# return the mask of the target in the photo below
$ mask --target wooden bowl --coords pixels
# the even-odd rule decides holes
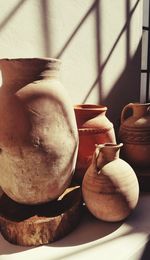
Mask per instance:
[[[73,187],[68,187],[65,191],[57,200],[42,204],[33,206],[29,205],[18,204],[12,200],[4,194],[0,197],[0,230],[5,239],[14,244],[25,246],[36,246],[53,242],[65,236],[75,228],[79,221],[81,214],[82,198],[80,186],[75,186]]]

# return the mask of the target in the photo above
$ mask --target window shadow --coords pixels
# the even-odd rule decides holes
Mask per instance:
[[[65,43],[59,52],[56,56],[56,58],[61,58],[61,57],[66,50],[69,45],[75,36],[76,34],[83,25],[84,23],[91,13],[96,7],[99,3],[99,0],[96,0],[91,6],[87,12],[78,24],[75,29]]]
[[[0,30],[2,30],[8,23],[9,21],[10,23],[11,19],[15,16],[13,15],[17,15],[16,14],[22,6],[27,0],[22,0],[17,3],[17,4],[9,13],[5,18],[0,24]]]
[[[113,122],[116,133],[118,133],[119,128],[120,124],[120,113],[125,105],[131,102],[139,102],[140,96],[140,87],[139,89],[140,83],[140,70],[138,75],[137,76],[137,71],[138,71],[140,67],[141,49],[141,40],[139,44],[139,45],[134,56],[135,57],[130,58],[123,72],[117,80],[112,87],[110,92],[106,99],[103,101],[108,108],[107,113],[108,118],[110,118]],[[136,78],[132,76],[136,74]],[[129,88],[128,86],[133,86]]]
[[[124,239],[127,239],[131,237],[136,234],[144,234],[145,240],[149,235],[149,225],[148,227],[149,219],[149,214],[146,213],[150,210],[149,198],[148,194],[143,197],[140,197],[139,202],[137,206],[129,217],[124,221],[114,223],[110,223],[98,220],[97,220],[89,213],[85,211],[84,213],[85,215],[81,220],[81,222],[78,227],[65,237],[53,243],[46,245],[50,250],[52,246],[56,248],[66,247],[66,251],[63,251],[63,255],[61,255],[62,258],[67,259],[67,257],[70,257],[75,254],[77,258],[79,253],[83,254],[86,249],[86,253],[91,250],[97,247],[101,252],[100,247],[104,245],[104,244],[108,244],[109,249],[109,243],[119,240],[118,244],[122,247]],[[35,254],[37,253],[38,247],[24,247],[16,246],[11,244],[5,240],[0,235],[0,254],[12,254],[22,252],[27,250],[31,250],[31,253],[34,249]],[[141,260],[150,260],[145,256],[149,256],[150,244],[148,241],[142,254]],[[72,251],[67,250],[68,247],[75,247]],[[52,258],[56,260],[60,259],[60,256]],[[76,248],[77,245],[83,245],[83,247]],[[95,241],[94,244],[89,242]],[[28,256],[30,253],[28,251]]]
[[[76,28],[72,33],[57,55],[57,58],[61,58],[61,57],[66,50],[69,45],[74,38],[76,34],[90,14],[95,10],[95,22],[97,42],[96,49],[97,55],[97,59],[98,75],[89,89],[84,98],[82,103],[85,103],[88,99],[93,90],[98,84],[99,88],[99,103],[104,102],[108,107],[108,117],[113,119],[116,129],[119,125],[119,115],[120,111],[126,103],[128,103],[131,101],[138,101],[139,97],[138,90],[139,92],[140,72],[139,73],[139,78],[133,79],[132,74],[133,76],[140,66],[141,46],[141,41],[133,58],[130,57],[130,21],[138,4],[140,0],[137,1],[133,9],[130,12],[130,0],[126,0],[126,15],[127,21],[120,32],[116,40],[113,45],[111,50],[103,64],[101,64],[101,52],[100,45],[101,41],[100,26],[100,20],[101,16],[100,11],[100,1],[96,0],[79,23]],[[103,99],[101,89],[102,85],[101,78],[102,73],[105,67],[108,63],[124,32],[126,32],[126,65],[124,71],[118,78],[118,79],[112,87],[112,89],[106,99]],[[43,34],[45,39],[45,51],[46,55],[49,55],[51,46],[50,45],[49,25],[46,17],[48,16],[48,1],[44,0],[46,1],[42,1],[43,26],[44,28]],[[1,30],[11,19],[19,9],[26,0],[21,0],[3,21],[0,25]],[[82,243],[86,243],[99,238],[100,236],[99,230],[95,230],[97,231],[96,236],[95,234],[90,237],[90,241],[88,241],[88,237],[82,237],[78,232],[78,237],[79,235]],[[8,245],[7,244],[1,249],[4,253],[9,252],[9,253],[22,251],[27,250],[24,248],[20,249],[14,246],[10,251],[5,251],[8,250]],[[149,252],[150,247],[150,243],[148,242],[142,257],[141,260],[145,260],[149,258],[144,258]],[[110,228],[111,231],[101,234],[101,237],[109,234],[117,229],[120,225],[115,225]],[[127,84],[134,87],[127,92]],[[59,245],[65,246],[69,245],[61,241]],[[120,96],[126,97],[123,104]],[[75,237],[74,245],[78,243]],[[116,108],[113,104],[117,104]],[[138,59],[139,63],[136,63]],[[132,231],[135,231],[134,227]]]
[[[145,213],[145,209],[149,211],[149,207],[147,204],[149,199],[148,196],[144,196],[146,197],[141,197],[137,206],[129,217],[124,221],[116,223],[106,223],[102,221],[97,222],[96,227],[98,228],[93,228],[93,223],[91,224],[92,219],[92,215],[90,220],[89,223],[90,224],[92,228],[93,229],[86,229],[84,226],[84,230],[80,229],[80,236],[78,236],[77,232],[77,228],[74,232],[64,239],[61,240],[48,246],[49,247],[61,247],[74,246],[90,242],[95,241],[90,238],[90,232],[92,237],[94,236],[91,234],[97,234],[97,237],[95,237],[95,240],[97,239],[94,244],[90,243],[88,245],[88,247],[82,247],[77,250],[74,247],[74,252],[68,253],[66,250],[66,253],[61,257],[65,259],[68,257],[70,257],[75,254],[78,258],[78,254],[90,251],[97,247],[97,250],[101,251],[100,247],[104,245],[105,244],[107,244],[109,249],[109,242],[111,246],[111,240],[113,244],[115,242],[114,241],[118,242],[118,246],[123,246],[123,240],[121,239],[128,239],[132,238],[133,234],[145,234],[145,240],[149,233],[148,231],[147,224],[143,224],[141,225],[138,223],[148,223],[149,216]],[[149,254],[150,244],[150,243],[148,243],[145,249],[145,253],[142,254],[144,255]],[[141,260],[150,260],[147,258],[141,258]],[[111,232],[106,232],[109,228]],[[107,236],[106,239],[102,239],[106,236]],[[56,260],[60,259],[56,257],[55,260]],[[105,229],[105,235],[103,232]],[[83,240],[83,236],[84,238],[86,240]],[[116,232],[118,232],[118,236],[117,234]],[[113,252],[116,253],[116,251]],[[99,231],[99,236],[98,234]]]
[[[41,3],[41,9],[42,21],[43,35],[45,47],[44,50],[45,48],[45,54],[48,58],[51,52],[51,48],[50,35],[50,24],[48,20],[49,14],[50,16],[49,11],[49,5],[50,1],[48,0],[43,0],[45,1],[40,1]]]
[[[149,235],[148,242],[147,241],[146,245],[142,254],[139,260],[149,260],[150,258],[150,237]]]
[[[85,103],[87,101],[93,90],[97,85],[101,77],[101,75],[103,71],[108,63],[112,55],[120,40],[123,34],[126,32],[126,66],[124,70],[124,74],[127,73],[126,67],[127,68],[130,62],[131,65],[130,51],[130,21],[140,1],[141,0],[137,0],[136,4],[134,6],[131,11],[129,11],[130,5],[130,0],[127,0],[126,3],[126,22],[123,27],[113,45],[108,55],[103,64],[100,65],[99,69],[99,73],[97,77],[89,89],[82,102],[83,103]],[[98,101],[101,103],[106,103],[107,105],[107,101],[103,98],[102,94],[100,95],[101,99]],[[99,93],[102,93],[102,90],[98,90],[101,92]],[[113,85],[112,87],[112,92],[113,90]],[[141,61],[140,62],[141,64]]]

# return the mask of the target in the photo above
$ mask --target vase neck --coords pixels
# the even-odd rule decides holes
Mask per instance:
[[[23,58],[19,59],[1,59],[0,62],[1,82],[2,80],[1,88],[1,92],[8,93],[14,93],[21,88],[26,85],[37,80],[46,79],[53,77],[58,77],[61,63],[60,60],[48,58]]]
[[[39,75],[39,78],[42,79],[57,78],[59,78],[60,66],[60,61],[58,60],[51,60],[46,63],[45,64],[42,69]]]
[[[120,144],[116,145],[118,144],[105,144],[97,145],[96,148],[97,155],[97,159],[96,166],[97,164],[97,169],[100,169],[105,165],[110,162],[119,158],[120,150],[120,149],[123,145],[121,142]]]
[[[138,118],[140,118],[147,115],[149,112],[150,114],[150,103],[140,104],[136,103],[138,104],[134,104],[133,107],[133,115]]]
[[[105,116],[107,109],[107,107],[100,105],[84,104],[80,104],[82,105],[75,105],[75,107],[74,108],[77,122],[78,128],[82,126],[82,124],[83,124],[87,121],[95,118],[96,117],[101,116]]]

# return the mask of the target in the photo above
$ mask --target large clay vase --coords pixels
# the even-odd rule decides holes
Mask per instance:
[[[92,162],[85,174],[83,179],[82,186],[83,197],[86,205],[90,212],[97,218],[106,221],[112,221],[110,222],[120,221],[126,218],[133,210],[136,206],[138,201],[139,195],[139,185],[135,173],[129,164],[123,160],[119,158],[120,146],[121,148],[122,144],[106,144],[102,145],[97,145],[95,152],[94,151]]]
[[[121,155],[123,159],[130,163],[133,167],[144,168],[150,167],[150,103],[141,104],[139,103],[128,103],[130,104],[126,105],[122,111],[121,116],[121,123],[119,133],[119,140],[124,143],[124,144]]]
[[[75,177],[77,181],[82,182],[83,177],[85,173],[91,162],[92,156],[95,149],[95,144],[100,143],[104,143],[108,142],[111,143],[115,143],[116,141],[114,129],[113,125],[106,116],[107,107],[106,106],[90,104],[85,104],[81,105],[77,105],[74,107],[79,135],[79,147],[76,168],[75,173]]]
[[[28,204],[35,204],[49,201],[59,197],[69,185],[71,181],[74,172],[78,146],[78,132],[73,107],[67,94],[59,79],[60,60],[48,58],[30,58],[28,59],[4,59],[0,60],[1,77],[0,100],[0,185],[5,193],[16,202]]]

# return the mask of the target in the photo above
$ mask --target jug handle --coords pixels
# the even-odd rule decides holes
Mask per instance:
[[[100,174],[100,170],[98,170],[97,163],[97,159],[100,153],[100,150],[106,145],[102,144],[95,144],[96,149],[95,149],[92,160],[93,166],[94,164],[95,172],[99,175]]]
[[[123,109],[121,115],[121,123],[123,123],[127,118],[131,116],[132,115],[128,113],[131,112],[132,112],[133,115],[133,103],[130,103],[126,105]]]

